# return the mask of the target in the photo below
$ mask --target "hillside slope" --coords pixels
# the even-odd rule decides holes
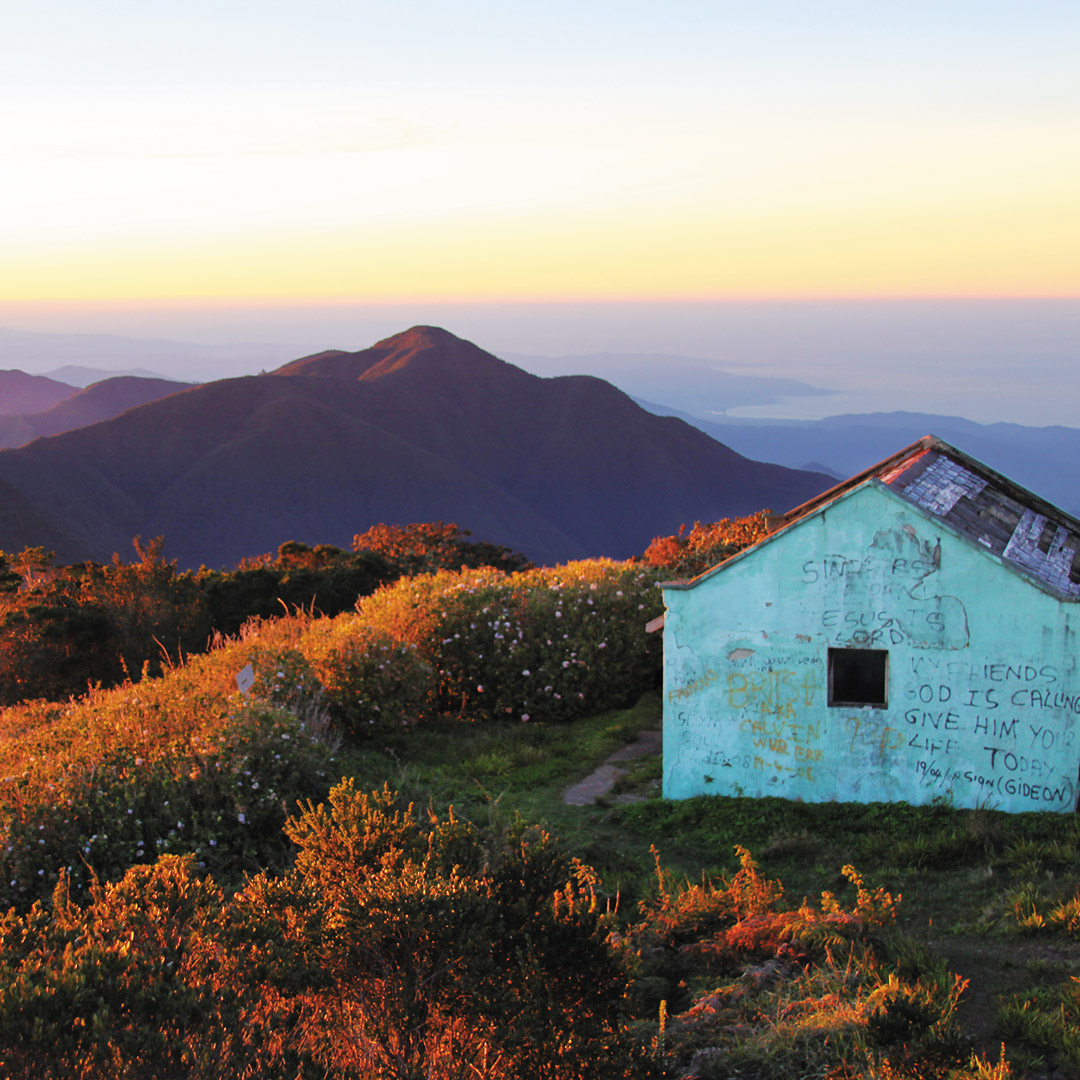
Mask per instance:
[[[809,462],[820,462],[843,479],[858,473],[926,434],[933,433],[1076,516],[1080,511],[1080,429],[1062,426],[1034,427],[1008,423],[982,424],[958,417],[906,412],[839,415],[815,421],[775,420],[741,421],[708,421],[686,416],[687,421],[743,454],[797,468],[807,468]],[[660,406],[648,406],[664,416],[672,411]]]
[[[39,412],[49,409],[77,392],[75,387],[45,376],[28,374],[20,370],[0,370],[0,416]]]
[[[50,436],[113,418],[130,409],[188,388],[189,384],[162,379],[133,376],[121,376],[107,379],[77,391],[46,410],[15,415],[0,415],[0,448],[21,446],[37,438]]]

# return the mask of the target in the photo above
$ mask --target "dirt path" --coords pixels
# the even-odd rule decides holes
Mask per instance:
[[[622,747],[609,756],[603,764],[585,779],[566,789],[563,794],[563,801],[568,805],[582,806],[594,804],[598,799],[609,794],[618,778],[625,774],[626,770],[619,768],[619,764],[650,754],[659,755],[662,749],[662,733],[658,730],[647,730],[641,732],[635,742]]]
[[[960,1000],[956,1015],[960,1027],[972,1040],[976,1049],[992,1061],[999,1060],[1003,1039],[996,1025],[996,1014],[1001,1004],[1045,982],[1059,983],[1080,965],[1080,943],[1013,938],[1005,940],[975,936],[942,939],[928,944],[947,961],[949,969],[968,981],[968,986]],[[1051,1053],[1046,1055],[1045,1069],[1026,1073],[1027,1077],[1047,1077],[1074,1080],[1080,1072],[1067,1063],[1054,1064]]]

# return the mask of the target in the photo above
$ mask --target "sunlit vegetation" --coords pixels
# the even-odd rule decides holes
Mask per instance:
[[[93,652],[64,654],[94,686],[79,696],[19,693],[0,714],[0,919],[0,1071],[4,1076],[345,1078],[457,1080],[864,1077],[996,1080],[1079,1061],[1080,1027],[1071,950],[1080,926],[1080,828],[1074,819],[897,805],[794,804],[775,799],[697,799],[668,804],[658,797],[659,761],[642,758],[598,806],[566,807],[560,791],[659,718],[660,639],[643,628],[661,609],[657,582],[684,572],[684,547],[629,564],[597,559],[544,570],[438,522],[357,536],[354,552],[292,543],[231,573],[177,574],[155,544],[137,544],[137,563],[57,570],[41,550],[0,559],[4,629],[33,626],[31,602],[99,597],[119,669],[104,675]],[[967,990],[938,950],[941,939],[976,936],[999,958],[1015,943],[1051,946],[1053,965],[1019,970],[1015,991],[995,1002],[993,1037],[972,1045],[959,1018]],[[240,623],[199,651],[178,640],[212,595]],[[695,528],[701,552],[751,541],[760,516]],[[161,646],[150,664],[117,646],[151,627]],[[1002,1038],[1017,1066],[997,1057]]]
[[[236,570],[181,572],[164,557],[164,539],[133,539],[137,560],[127,564],[116,554],[110,564],[83,563],[65,567],[55,567],[52,553],[33,547],[13,556],[0,551],[0,705],[40,697],[56,700],[85,692],[89,685],[111,686],[146,673],[159,675],[163,665],[204,650],[217,637],[235,635],[250,617],[269,618],[300,609],[329,616],[353,609],[358,597],[372,592],[381,584],[416,573],[492,566],[511,571],[529,567],[528,559],[499,545],[475,541],[455,525],[440,522],[388,527],[381,525],[355,537],[351,552],[324,543],[313,547],[293,540],[280,546],[277,553],[248,558]]]
[[[298,798],[324,795],[335,746],[401,733],[439,717],[471,722],[510,718],[516,723],[564,721],[633,701],[659,680],[659,642],[639,632],[659,603],[652,576],[631,565],[594,561],[547,571],[448,571],[399,580],[360,602],[359,610],[327,619],[304,612],[248,624],[241,635],[152,677],[63,702],[27,701],[2,713],[0,824],[8,840],[0,857],[0,902],[22,904],[46,895],[64,872],[78,890],[94,874],[111,878],[139,859],[179,851],[193,852],[220,877],[275,864],[281,857],[281,824]],[[236,676],[250,665],[252,685],[241,690]]]
[[[392,566],[395,576],[409,576],[441,570],[476,569],[482,567],[492,567],[509,572],[533,568],[527,557],[503,546],[469,539],[472,531],[459,529],[454,523],[432,522],[403,526],[379,524],[353,538],[353,552],[368,552],[385,559]]]
[[[682,526],[677,534],[655,538],[644,553],[643,560],[650,565],[666,568],[672,575],[692,577],[705,571],[765,537],[768,531],[767,526],[768,510],[739,518],[727,519],[712,523],[695,522],[689,532]]]

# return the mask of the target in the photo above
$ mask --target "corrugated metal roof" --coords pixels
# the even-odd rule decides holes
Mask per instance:
[[[784,518],[785,526],[821,508],[858,484],[874,479],[932,515],[944,521],[965,537],[1020,569],[1068,599],[1080,599],[1080,521],[934,436],[926,437],[788,513]]]

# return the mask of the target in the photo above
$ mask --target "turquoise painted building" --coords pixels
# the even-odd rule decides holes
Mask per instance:
[[[664,585],[664,796],[679,799],[702,794],[774,796],[811,801],[903,801],[917,805],[941,799],[960,807],[984,806],[1009,811],[1073,811],[1077,804],[1080,763],[1080,674],[1076,667],[1080,621],[1080,522],[956,449],[930,435],[782,517],[769,537],[690,581]]]

